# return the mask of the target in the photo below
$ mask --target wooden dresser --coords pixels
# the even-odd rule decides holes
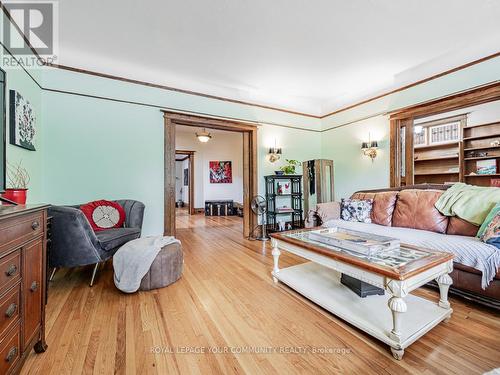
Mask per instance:
[[[32,349],[39,353],[44,352],[47,347],[45,340],[45,308],[46,278],[46,227],[47,217],[46,204],[36,206],[0,206],[0,374],[11,374],[19,372],[25,359]]]

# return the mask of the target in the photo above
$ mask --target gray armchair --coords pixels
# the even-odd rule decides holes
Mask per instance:
[[[133,200],[117,200],[116,202],[124,208],[126,216],[124,227],[95,232],[85,216],[79,209],[80,205],[70,206],[53,206],[49,208],[48,213],[52,218],[51,231],[51,242],[48,262],[52,270],[50,281],[54,277],[56,270],[63,267],[74,267],[94,264],[90,287],[93,284],[99,265],[112,257],[119,247],[132,240],[140,237],[145,207],[143,203]]]

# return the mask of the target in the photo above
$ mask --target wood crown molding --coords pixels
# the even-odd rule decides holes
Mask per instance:
[[[188,90],[173,87],[109,74],[58,64],[47,63],[38,53],[21,30],[1,1],[0,2],[0,7],[8,19],[18,31],[27,45],[42,65],[49,67],[109,79],[155,88],[191,95],[238,104],[287,113],[311,118],[322,119],[359,106],[381,98],[407,89],[469,67],[500,56],[500,51],[484,57],[445,71],[415,82],[364,100],[328,113],[324,115],[317,115],[260,104],[234,99]]]

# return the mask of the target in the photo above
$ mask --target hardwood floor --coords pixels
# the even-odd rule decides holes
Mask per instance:
[[[178,234],[185,250],[185,267],[183,277],[175,284],[159,290],[126,295],[118,291],[113,284],[111,263],[101,270],[95,286],[89,289],[90,268],[58,272],[50,286],[47,310],[47,352],[40,355],[31,353],[23,369],[22,374],[77,374],[81,373],[158,374],[222,374],[322,374],[345,373],[370,374],[432,374],[449,373],[477,374],[500,367],[500,321],[498,313],[472,305],[461,299],[451,298],[454,313],[449,323],[442,323],[406,350],[403,361],[393,360],[388,347],[313,305],[282,285],[274,285],[271,278],[272,258],[269,246],[261,242],[244,240],[241,236],[242,220],[236,217],[213,217],[180,215],[177,219]],[[302,259],[283,253],[279,261],[283,267],[300,263]],[[421,288],[417,294],[438,300],[434,290]],[[244,352],[253,349],[254,353]]]

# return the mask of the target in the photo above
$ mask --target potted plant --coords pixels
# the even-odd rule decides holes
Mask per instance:
[[[286,159],[287,164],[281,167],[280,168],[281,172],[282,170],[284,174],[288,175],[292,175],[296,173],[296,165],[297,167],[299,165],[299,161],[291,159]]]
[[[26,202],[28,187],[30,181],[30,177],[28,172],[22,165],[22,160],[17,164],[13,164],[7,163],[7,173],[8,187],[3,195],[2,194],[3,198],[13,201],[19,204],[25,204]]]

